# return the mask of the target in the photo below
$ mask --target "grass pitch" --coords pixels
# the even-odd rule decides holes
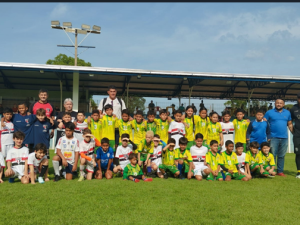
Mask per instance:
[[[1,217],[0,224],[103,224],[287,224],[300,224],[300,179],[295,179],[296,171],[294,154],[286,154],[285,172],[287,177],[253,179],[249,182],[235,181],[228,182],[187,180],[181,180],[170,178],[166,180],[155,178],[153,182],[146,183],[142,181],[135,183],[131,181],[124,181],[120,178],[97,180],[78,182],[78,178],[71,181],[61,180],[55,184],[52,180],[53,176],[52,162],[50,162],[50,175],[51,181],[41,184],[32,185],[30,184],[24,185],[17,181],[12,184],[6,179],[0,186],[1,199],[0,204]]]

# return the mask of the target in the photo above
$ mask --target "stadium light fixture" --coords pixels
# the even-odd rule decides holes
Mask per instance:
[[[40,73],[43,74],[44,72],[44,70],[40,70]]]
[[[95,31],[96,31],[100,32],[101,28],[102,27],[94,25],[92,29]]]
[[[81,29],[84,30],[90,30],[90,25],[82,24]]]
[[[185,77],[182,79],[186,81],[187,79],[187,77]]]
[[[51,21],[51,25],[54,26],[60,26],[60,22],[58,21]]]
[[[90,77],[93,77],[95,75],[93,74],[89,74]]]
[[[141,79],[141,75],[137,75],[137,79]]]
[[[71,28],[72,27],[72,23],[70,22],[63,22],[63,27]]]

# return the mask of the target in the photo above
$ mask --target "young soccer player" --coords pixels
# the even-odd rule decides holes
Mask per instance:
[[[208,127],[210,123],[210,120],[208,116],[207,115],[207,109],[203,107],[199,109],[199,116],[197,115],[194,116],[195,130],[195,134],[201,133],[203,136],[203,146],[204,146],[208,147],[209,145],[207,143],[207,133]]]
[[[207,180],[210,181],[214,181],[215,179],[219,181],[223,181],[223,179],[222,175],[220,171],[220,167],[222,164],[222,156],[218,153],[218,149],[219,145],[218,146],[218,141],[214,140],[213,140],[211,141],[210,142],[210,147],[211,151],[209,151],[206,155],[206,162],[208,167],[211,171],[211,173],[207,176]]]
[[[246,175],[241,174],[241,171],[239,171],[237,155],[234,151],[233,153],[234,145],[233,141],[229,140],[227,140],[225,144],[227,150],[222,153],[222,162],[221,167],[225,174],[225,181],[230,181],[233,179],[245,181],[248,181],[248,179],[246,176]]]
[[[235,144],[235,148],[237,156],[238,161],[238,165],[240,173],[241,174],[245,175],[248,179],[249,181],[252,178],[251,173],[248,167],[246,166],[245,165],[246,153],[244,151],[244,147],[242,143],[239,142]]]
[[[244,110],[242,109],[237,109],[236,114],[236,119],[233,120],[234,127],[235,133],[234,143],[240,142],[243,143],[244,147],[244,152],[248,151],[247,150],[246,141],[246,135],[248,126],[250,122],[244,119]]]
[[[119,146],[122,145],[121,140],[122,133],[123,134],[128,134],[129,136],[129,140],[132,133],[132,124],[130,120],[129,110],[127,109],[123,109],[122,112],[122,119],[118,120],[117,119],[116,126],[119,130],[120,135]]]
[[[121,136],[121,145],[118,146],[116,152],[115,158],[118,159],[119,159],[119,165],[115,167],[114,167],[113,171],[114,173],[123,172],[126,165],[130,163],[129,159],[129,155],[135,150],[136,150],[138,146],[131,141],[129,135],[130,134],[124,133]]]
[[[268,177],[269,173],[268,172],[264,170],[262,162],[262,160],[259,153],[258,152],[259,145],[258,142],[251,142],[250,145],[250,152],[249,150],[246,154],[246,160],[245,158],[246,165],[251,172],[252,176],[254,175],[264,177]]]
[[[2,177],[3,175],[3,171],[5,167],[5,163],[4,158],[2,152],[0,152],[0,183],[3,183]]]
[[[1,126],[0,129],[0,134],[1,134],[0,138],[1,140],[0,149],[2,153],[4,158],[6,158],[8,150],[12,148],[13,148],[14,144],[13,140],[14,126],[12,122],[11,121],[13,114],[13,113],[12,109],[6,108],[3,111],[3,119],[4,117],[3,125],[5,126]]]
[[[88,128],[88,124],[86,118],[85,120],[85,115],[83,110],[79,110],[77,114],[77,119],[74,123],[75,125],[75,129],[74,134],[75,138],[79,141],[79,143],[83,141],[84,137],[83,139],[83,130],[87,128]]]
[[[227,140],[233,141],[234,139],[234,127],[233,122],[230,122],[231,116],[229,111],[226,111],[222,113],[223,118],[223,122],[220,122],[222,128],[223,138],[223,144],[221,152],[227,151],[226,150],[226,146],[225,144]]]
[[[106,115],[103,115],[103,118],[101,119],[102,127],[102,137],[104,138],[108,138],[109,140],[109,145],[115,152],[115,133],[116,123],[118,119],[118,118],[113,116],[113,109],[112,105],[108,104],[104,107]]]
[[[194,111],[192,106],[187,106],[186,109],[185,113],[185,117],[182,122],[184,123],[185,127],[185,131],[186,135],[185,136],[187,139],[188,140],[187,149],[190,150],[190,147],[194,145],[194,132],[195,128],[194,115]]]
[[[154,146],[153,155],[152,153],[150,157],[151,159],[151,167],[152,171],[151,173],[151,177],[155,178],[156,176],[156,175],[161,178],[163,178],[163,176],[159,169],[159,165],[162,163],[162,150],[166,145],[166,143],[159,138],[161,137],[157,134],[155,134],[153,140]]]
[[[84,168],[86,167],[87,174],[86,177],[87,180],[91,180],[94,172],[94,168],[96,165],[94,154],[95,147],[97,146],[97,147],[101,146],[101,144],[99,140],[93,135],[90,129],[87,128],[83,130],[83,139],[79,144],[80,156],[80,176],[78,181],[83,181],[85,177]]]
[[[167,116],[167,111],[165,109],[161,109],[159,112],[159,115],[160,117],[161,118],[153,120],[156,122],[157,129],[156,127],[156,134],[158,134],[159,135],[161,140],[166,143],[168,142],[168,132],[169,126],[172,121],[172,118]]]
[[[55,177],[54,181],[57,182],[59,179],[60,172],[59,167],[59,161],[62,161],[62,164],[65,168],[66,176],[66,180],[71,180],[73,177],[73,173],[77,171],[77,166],[79,155],[79,142],[74,136],[75,125],[71,122],[69,122],[65,124],[65,136],[61,137],[58,142],[56,146],[56,155],[54,156],[52,161],[55,175]]]
[[[260,109],[258,110],[257,111],[255,116],[256,118],[256,120],[250,122],[249,127],[248,125],[246,136],[247,141],[250,141],[250,143],[254,141],[255,141],[259,143],[259,145],[262,143],[270,140],[270,127],[268,122],[263,120],[264,115],[264,111]]]
[[[65,136],[65,125],[70,122],[72,122],[72,117],[70,112],[64,112],[62,116],[62,119],[58,119],[57,121],[58,125],[57,126],[57,131],[56,144],[57,146],[58,141],[61,137]]]
[[[141,179],[146,182],[151,182],[152,180],[152,178],[146,178],[144,174],[143,173],[142,169],[140,167],[137,163],[137,158],[136,154],[132,153],[129,155],[129,159],[130,163],[126,165],[125,169],[124,167],[123,179],[126,180],[130,180],[136,183],[140,181],[140,179]]]
[[[40,143],[41,143],[45,144],[47,149],[46,158],[50,159],[49,150],[50,139],[50,135],[49,133],[50,129],[55,129],[57,124],[52,125],[51,122],[53,123],[53,120],[50,118],[49,120],[46,116],[46,112],[45,109],[41,108],[40,108],[36,110],[36,116],[37,120],[34,122],[33,127],[33,136],[34,146],[35,146]]]
[[[18,177],[21,181],[24,185],[25,184],[29,183],[28,168],[28,158],[29,150],[27,147],[23,147],[22,145],[25,138],[25,134],[24,133],[20,131],[16,131],[13,135],[14,147],[7,152],[7,156],[6,161],[7,165],[7,169],[5,172],[5,176],[8,177],[13,178]],[[12,182],[14,181],[9,181]]]
[[[96,139],[100,141],[102,138],[102,127],[100,117],[99,110],[93,110],[92,113],[91,117],[88,117],[87,121],[88,125],[88,127],[91,131],[93,135]],[[99,148],[96,145],[95,149]]]
[[[49,181],[48,174],[48,164],[47,153],[48,149],[46,145],[42,143],[39,143],[35,145],[33,153],[29,154],[28,158],[29,172],[31,184],[35,184],[36,175],[39,173],[38,182],[42,184],[47,181]],[[39,110],[43,110],[45,111],[46,110],[41,108],[36,111],[36,114]],[[45,175],[45,182],[44,179],[43,178]]]
[[[96,152],[97,158],[96,156],[97,162],[97,170],[95,176],[96,179],[102,179],[103,175],[104,172],[106,179],[111,179],[112,177],[112,171],[114,167],[113,165],[114,151],[112,147],[110,145],[110,140],[107,138],[103,138],[101,141],[101,147],[98,148]]]
[[[139,110],[136,112],[135,119],[136,120],[132,120],[131,123],[132,127],[134,131],[134,137],[133,142],[137,145],[139,145],[141,141],[145,138],[146,128],[145,123],[143,123],[143,111]],[[136,149],[135,153],[139,152]]]
[[[179,149],[176,149],[175,158],[176,161],[178,165],[178,169],[180,172],[179,179],[184,179],[187,174],[187,179],[191,179],[192,175],[192,174],[191,170],[193,165],[193,160],[190,151],[187,150],[188,139],[185,137],[181,137],[179,140]]]
[[[147,167],[147,176],[151,175],[151,164],[150,155],[153,154],[154,149],[154,145],[153,140],[154,135],[153,131],[147,131],[145,137],[140,143],[138,147],[138,162],[139,166],[143,168],[144,173],[146,174],[145,170],[146,170]]]
[[[155,118],[155,112],[153,110],[149,110],[147,114],[147,119],[149,120],[145,121],[143,122],[145,122],[146,130],[147,131],[153,131],[154,135],[156,132],[156,128],[157,130],[156,126],[157,128],[155,121],[154,122]]]
[[[163,157],[162,164],[159,165],[159,168],[161,172],[163,175],[164,179],[167,179],[168,177],[167,172],[169,172],[175,176],[173,177],[178,177],[180,173],[180,172],[177,168],[175,162],[175,153],[176,153],[174,149],[176,144],[176,140],[173,138],[169,138],[167,146],[163,148],[163,152],[162,155]]]
[[[179,140],[180,138],[185,136],[185,127],[183,123],[181,122],[182,120],[182,112],[179,110],[175,110],[174,113],[175,121],[172,121],[169,127],[169,131],[168,129],[169,134],[169,138],[171,138],[175,139],[176,143],[175,145],[175,149],[179,148]]]
[[[211,114],[210,112],[210,120],[207,131],[207,143],[209,143],[210,144],[212,140],[214,140],[218,142],[218,151],[220,151],[223,144],[223,136],[221,124],[218,121],[219,117],[217,113],[216,112],[212,112]]]
[[[275,168],[275,163],[273,154],[269,152],[270,150],[270,146],[268,142],[262,142],[260,148],[261,146],[261,151],[259,153],[262,160],[263,169],[269,173],[269,177],[274,177],[276,175]]]
[[[195,141],[196,145],[192,146],[190,150],[191,155],[193,160],[194,167],[193,171],[192,169],[193,174],[198,181],[201,181],[205,176],[205,178],[212,172],[209,167],[206,166],[205,163],[206,154],[208,153],[208,148],[205,146],[203,146],[203,140],[204,138],[202,134],[201,133],[197,133],[195,137]]]

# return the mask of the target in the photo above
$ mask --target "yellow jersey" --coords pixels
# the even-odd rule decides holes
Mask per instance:
[[[238,172],[236,165],[238,165],[238,161],[237,156],[235,152],[233,152],[230,154],[228,154],[225,150],[222,154],[222,160],[223,160],[222,162],[226,169],[227,168],[229,170],[233,170],[234,173]]]
[[[194,126],[193,117],[189,118],[185,118],[184,121],[188,126],[189,127],[185,126],[186,135],[185,136],[188,140],[189,141],[194,141]]]
[[[175,150],[175,160],[179,159],[183,159],[183,158],[187,157],[187,159],[184,159],[184,163],[187,165],[189,165],[189,163],[193,161],[190,151],[186,149],[182,152],[181,153],[180,148],[176,149]]]
[[[168,134],[169,124],[171,124],[167,121],[169,120],[163,121],[160,119],[156,119],[154,120],[156,124],[156,134],[158,134],[159,135],[161,140],[163,140],[166,144],[168,141]]]
[[[120,136],[119,140],[121,143],[121,138],[122,134],[126,134],[125,133],[129,135],[129,139],[132,135],[132,125],[130,121],[124,122],[123,119],[119,119],[116,123],[116,127],[117,129],[118,127]]]
[[[247,151],[245,159],[245,163],[247,163],[252,166],[256,163],[260,165],[261,163],[262,165],[262,160],[259,153],[255,154],[255,155],[250,152],[252,151]]]
[[[147,145],[146,139],[143,139],[138,146],[138,152],[142,154],[153,154],[154,148],[154,143],[152,140],[149,145],[148,143]]]
[[[246,137],[247,129],[249,125],[249,124],[250,123],[245,120],[244,119],[240,121],[236,119],[234,119],[233,122],[235,132],[235,136],[234,141],[236,144],[237,142],[246,143]]]
[[[112,116],[104,115],[102,119],[101,118],[102,128],[102,138],[108,138],[110,140],[115,140],[115,133],[116,123],[118,120],[118,118]]]
[[[156,126],[155,119],[153,122],[145,121],[144,122],[146,129],[146,131],[153,131],[154,134],[156,134],[157,124]]]
[[[163,156],[162,160],[162,164],[169,166],[175,166],[175,157],[176,153],[175,150],[171,150],[167,149],[166,151],[163,151],[162,156]]]
[[[136,120],[133,120],[131,121],[132,129],[134,129],[134,137],[133,142],[138,146],[141,141],[141,140],[145,138],[146,130],[145,124],[144,122],[140,123],[137,123]]]
[[[207,140],[207,132],[210,121],[209,117],[208,117],[204,119],[197,115],[194,116],[195,130],[195,135],[199,133],[201,133],[203,136],[203,140]]]
[[[219,122],[215,123],[209,122],[208,128],[207,131],[207,145],[209,146],[211,141],[214,140],[216,140],[220,145],[220,133],[222,133],[222,128],[220,123]]]
[[[92,133],[95,136],[96,140],[97,138],[100,142],[102,138],[102,126],[100,118],[98,121],[94,121],[92,117],[89,125],[88,123],[88,128],[90,129]]]
[[[275,166],[275,162],[274,157],[272,153],[268,153],[268,155],[263,154],[261,150],[258,154],[260,154],[260,157],[262,161],[262,164],[265,166]]]
[[[223,165],[222,158],[222,156],[218,153],[217,152],[215,156],[212,152],[213,151],[209,151],[206,155],[206,163],[210,166],[213,171],[217,170],[218,169],[218,165]]]

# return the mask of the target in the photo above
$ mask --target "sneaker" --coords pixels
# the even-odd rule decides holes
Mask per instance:
[[[269,174],[268,177],[274,178],[276,176]]]
[[[151,178],[147,178],[143,180],[145,181],[143,182],[150,182],[154,180]]]
[[[134,182],[137,183],[141,180],[138,179],[135,179]]]
[[[180,174],[179,177],[179,179],[183,180],[184,179],[185,179],[184,175]]]
[[[60,176],[59,175],[55,175],[54,182],[56,182],[60,180]]]
[[[277,173],[278,176],[286,177],[286,176],[282,171],[281,173]]]
[[[45,182],[43,178],[44,177],[38,177],[38,181],[41,185],[42,184]]]
[[[156,176],[152,173],[154,172],[149,172],[151,173],[147,173],[147,177],[151,177],[154,178]]]
[[[168,176],[166,172],[163,176],[164,176],[164,179],[168,179]]]
[[[9,178],[9,183],[14,183],[14,180],[16,179],[12,178]]]
[[[62,177],[66,179],[66,172],[64,170],[62,173]]]
[[[300,173],[297,173],[296,178],[300,179]]]
[[[79,181],[83,181],[84,180],[84,176],[80,176],[78,180]]]

